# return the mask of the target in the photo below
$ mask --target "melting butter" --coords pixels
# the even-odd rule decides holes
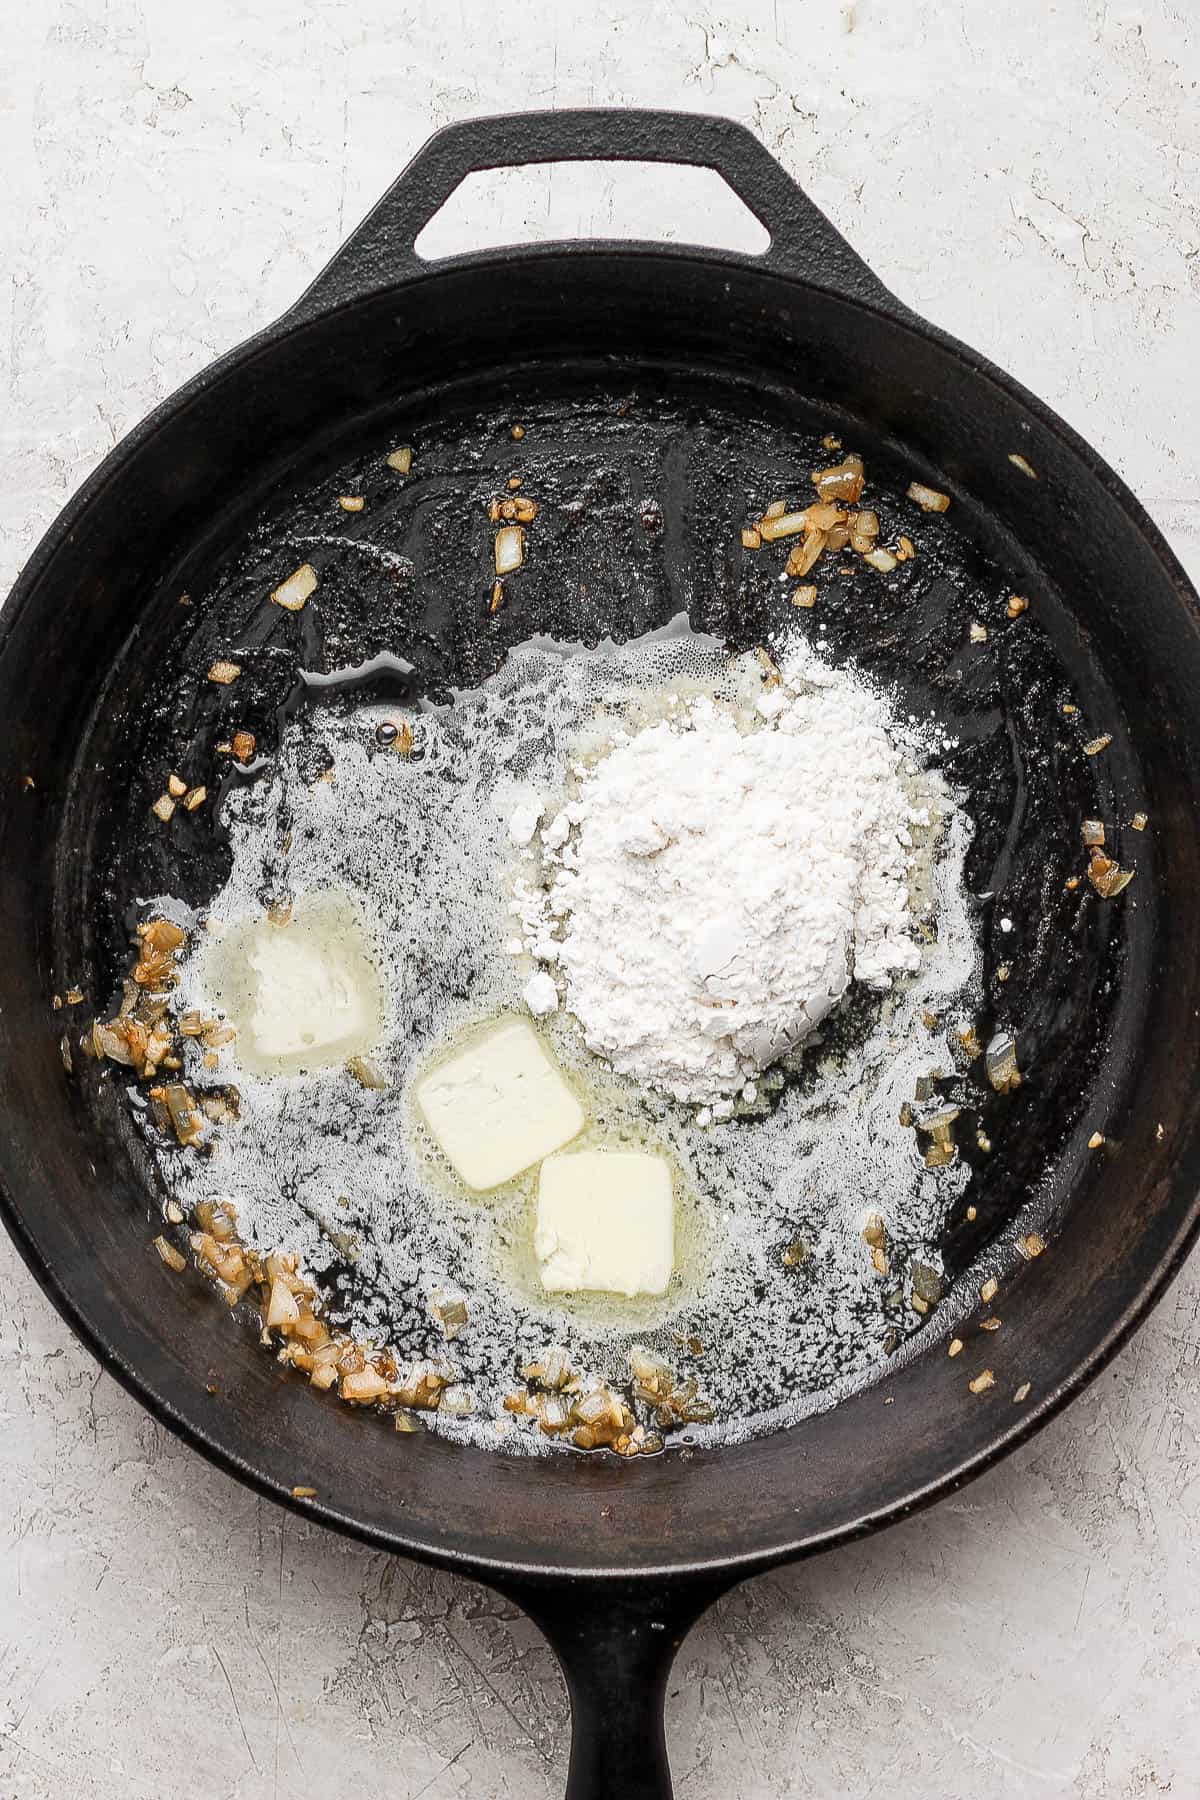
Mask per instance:
[[[646,1152],[600,1148],[550,1155],[542,1164],[539,1177],[534,1248],[546,1292],[562,1293],[593,1291],[633,1297],[665,1294],[674,1271],[674,1204],[671,1168],[664,1157]]]
[[[198,987],[208,1005],[224,1014],[237,1029],[236,1058],[247,1071],[263,1075],[309,1073],[341,1064],[376,1049],[383,1027],[383,992],[362,921],[348,895],[329,892],[299,897],[287,922],[278,925],[263,917],[240,920],[206,945],[198,971]]]
[[[479,1192],[504,1184],[577,1136],[587,1122],[583,1107],[543,1045],[538,1033],[527,1020],[510,1014],[477,1035],[417,1081],[414,1098],[429,1131],[465,1185]]]

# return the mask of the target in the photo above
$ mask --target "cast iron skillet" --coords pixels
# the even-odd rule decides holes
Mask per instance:
[[[35,1276],[92,1352],[165,1424],[227,1471],[285,1505],[298,1481],[318,1490],[302,1510],[383,1549],[430,1560],[496,1586],[531,1612],[563,1661],[572,1702],[571,1796],[669,1793],[661,1711],[669,1664],[688,1627],[715,1597],[745,1576],[879,1528],[961,1485],[1043,1423],[1105,1364],[1176,1272],[1197,1231],[1200,864],[1193,809],[1200,763],[1200,644],[1196,594],[1134,497],[1086,444],[1012,380],[899,305],[747,131],[721,118],[583,111],[472,121],[436,135],[290,314],[188,384],[110,454],[33,554],[0,620],[0,925],[6,950],[0,975],[0,1166],[5,1221]],[[118,720],[130,724],[176,624],[179,593],[274,489],[394,417],[436,418],[465,391],[530,407],[577,369],[618,369],[627,385],[747,383],[852,421],[862,443],[888,447],[954,494],[956,519],[1021,582],[1082,693],[1108,685],[1114,801],[1150,814],[1118,992],[1094,1080],[1113,1154],[1088,1156],[1084,1118],[1046,1144],[1036,1203],[1051,1250],[1004,1277],[1004,1329],[986,1343],[996,1388],[975,1396],[939,1339],[827,1413],[738,1449],[644,1459],[496,1457],[427,1434],[399,1440],[376,1419],[319,1399],[233,1328],[198,1280],[165,1278],[149,1249],[147,1182],[124,1139],[99,1129],[80,1081],[65,1079],[49,996],[79,977],[77,954],[96,943],[94,870],[106,857],[115,799],[138,774],[120,762]],[[423,264],[412,247],[418,230],[472,169],[576,158],[699,164],[718,170],[772,233],[762,258],[626,243],[551,244]],[[702,608],[707,577],[682,540],[678,598]],[[460,640],[480,640],[485,610],[467,589],[451,609]]]

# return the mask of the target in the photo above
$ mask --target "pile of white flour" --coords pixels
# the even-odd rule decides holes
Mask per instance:
[[[658,723],[616,735],[613,748],[581,776],[573,798],[537,831],[544,872],[540,893],[523,884],[522,947],[545,966],[525,990],[533,1011],[550,1011],[557,1002],[554,972],[591,1048],[619,1073],[727,1118],[739,1093],[753,1101],[755,1077],[798,1045],[842,998],[852,980],[881,991],[920,963],[908,891],[914,827],[929,825],[928,810],[913,803],[912,763],[891,734],[896,727],[886,700],[847,671],[830,668],[801,643],[758,699],[756,725],[706,696],[695,697]],[[517,842],[530,842],[537,830],[537,810],[517,810],[509,825]]]

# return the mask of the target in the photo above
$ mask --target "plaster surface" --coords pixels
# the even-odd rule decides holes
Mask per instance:
[[[37,0],[0,10],[0,592],[69,494],[120,435],[179,382],[289,304],[433,127],[455,117],[531,106],[642,102],[732,113],[751,124],[899,295],[1012,370],[1092,439],[1132,484],[1200,580],[1200,29],[1172,0],[942,0],[739,0],[724,10],[700,0],[537,0],[499,11],[476,0],[254,0]],[[461,1800],[558,1796],[565,1775],[566,1692],[533,1626],[485,1590],[353,1546],[253,1499],[154,1425],[77,1346],[3,1242],[0,1271],[0,1800],[252,1800],[335,1791],[349,1800]],[[745,1585],[705,1618],[682,1650],[672,1684],[669,1734],[680,1800],[863,1799],[880,1791],[932,1800],[1136,1800],[1200,1792],[1200,1264],[1194,1262],[1132,1346],[1063,1419],[964,1494],[881,1538]],[[738,209],[682,181],[560,169],[477,184],[429,238],[431,248],[586,231],[738,240]]]

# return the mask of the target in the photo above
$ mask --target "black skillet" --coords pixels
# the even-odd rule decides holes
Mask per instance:
[[[652,113],[576,112],[472,121],[436,135],[290,314],[185,386],[111,453],[34,552],[0,620],[0,927],[0,1086],[4,1220],[48,1295],[102,1363],[179,1436],[257,1490],[387,1550],[427,1559],[498,1587],[531,1612],[563,1661],[572,1700],[571,1796],[669,1793],[661,1707],[673,1652],[702,1609],[741,1578],[879,1527],[959,1486],[1042,1424],[1111,1357],[1178,1268],[1197,1231],[1200,864],[1193,809],[1200,763],[1200,653],[1196,594],[1139,504],[1093,451],[1015,382],[898,304],[747,131],[723,119]],[[415,661],[431,685],[483,675],[532,629],[635,632],[689,606],[694,622],[745,644],[778,622],[778,597],[738,549],[739,512],[784,480],[803,491],[817,433],[834,429],[893,484],[922,473],[953,495],[954,536],[914,514],[922,549],[908,573],[828,583],[834,646],[906,679],[960,720],[986,715],[1013,753],[993,766],[994,818],[977,792],[990,864],[1036,975],[1000,996],[994,910],[980,901],[991,1002],[1033,1032],[1034,1061],[995,1168],[977,1176],[976,1234],[952,1220],[946,1259],[961,1271],[988,1245],[1003,1258],[1003,1329],[949,1360],[939,1314],[878,1380],[792,1429],[727,1450],[650,1458],[489,1456],[430,1434],[407,1438],[288,1379],[192,1276],[167,1277],[148,1246],[160,1204],[149,1162],[92,1065],[65,1075],[51,996],[81,979],[102,1008],[125,954],[119,908],[168,880],[200,897],[219,869],[220,841],[144,825],[161,760],[208,748],[225,715],[195,680],[201,657],[245,635],[249,703],[268,737],[282,671],[349,664],[388,647]],[[611,241],[551,244],[422,263],[415,235],[470,170],[575,158],[685,163],[717,169],[771,232],[762,258]],[[402,526],[417,554],[388,589],[349,576],[297,637],[258,632],[239,607],[275,552],[263,519],[295,521],[348,465],[372,480],[382,444],[427,445],[425,500],[416,473]],[[545,484],[577,482],[592,511],[491,618],[487,524],[455,523],[454,480],[474,490],[525,453]],[[1080,862],[1071,819],[1089,799],[1117,822],[1143,808],[1149,829],[1120,843],[1138,878],[1108,909],[1084,887],[1064,912],[1063,876]],[[962,704],[959,644],[978,605],[1000,606],[1005,585],[1031,598],[1029,650],[1012,637],[989,687]],[[1011,1254],[1015,1232],[1039,1226],[1050,1248],[1031,1262]],[[1089,729],[1113,734],[1100,767],[1080,747]],[[646,455],[623,457],[617,440],[628,427]],[[1086,1147],[1098,1119],[1108,1139],[1100,1154]],[[986,1362],[995,1387],[968,1390]]]

